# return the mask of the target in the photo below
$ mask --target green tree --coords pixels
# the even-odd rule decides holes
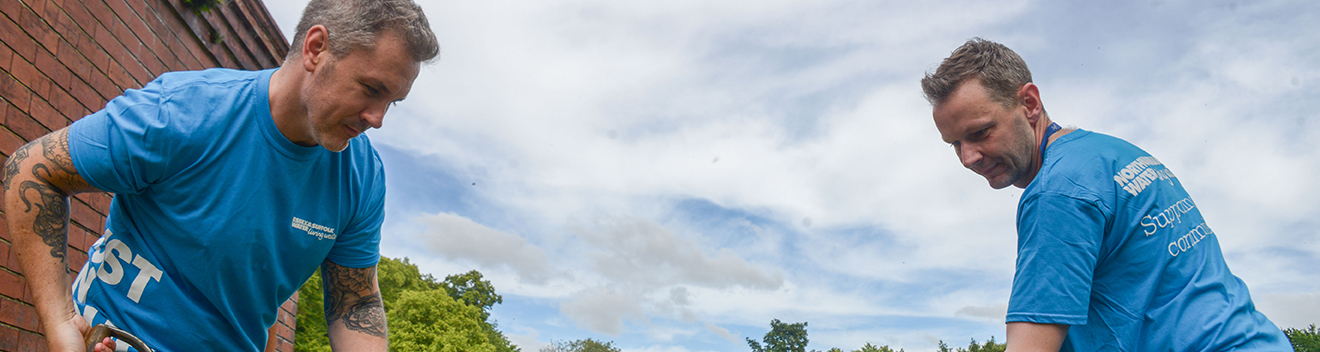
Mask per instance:
[[[807,322],[795,323],[790,324],[784,323],[777,319],[773,319],[771,323],[771,330],[763,338],[764,345],[750,338],[746,338],[747,343],[753,352],[804,352],[808,343],[807,329],[806,331]]]
[[[1293,328],[1285,329],[1284,332],[1296,352],[1320,352],[1320,335],[1315,324],[1311,324],[1308,329],[1297,329]]]
[[[877,347],[873,345],[868,342],[860,349],[852,351],[855,352],[905,352],[902,348],[896,351],[892,349],[886,345]]]
[[[496,346],[489,341],[485,330],[482,325],[480,309],[457,301],[437,289],[429,291],[405,291],[400,294],[394,308],[387,312],[392,351],[481,352],[497,352]]]
[[[613,346],[613,342],[605,342],[597,341],[589,338],[584,340],[564,341],[554,341],[549,345],[541,348],[538,352],[622,352],[618,347]]]
[[[490,283],[482,279],[481,274],[475,270],[461,275],[450,276],[445,282],[438,281],[431,274],[422,274],[417,267],[406,258],[397,259],[382,257],[377,268],[377,277],[386,310],[392,351],[466,351],[521,352],[497,328],[496,324],[489,319],[488,309],[501,300]],[[300,299],[294,351],[303,352],[330,352],[322,304],[321,278],[318,271],[299,290]],[[473,300],[461,300],[454,297],[464,297],[464,293]],[[457,288],[465,290],[456,295]]]
[[[502,296],[496,294],[494,288],[489,281],[483,280],[482,274],[475,269],[464,274],[454,275],[447,276],[442,284],[448,291],[451,298],[472,306],[478,307],[483,310],[489,309],[496,304],[502,303]]]
[[[996,343],[993,336],[983,344],[978,344],[975,338],[971,339],[969,346],[966,349],[962,348],[956,348],[956,350],[952,350],[941,340],[939,343],[938,352],[1004,352],[1006,349],[1006,344]]]

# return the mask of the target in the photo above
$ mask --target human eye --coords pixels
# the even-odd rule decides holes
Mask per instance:
[[[976,131],[969,135],[968,139],[974,141],[980,140],[986,138],[989,133],[990,127],[986,127]]]
[[[368,84],[362,84],[362,86],[369,97],[370,96],[377,96],[380,94],[381,90]]]

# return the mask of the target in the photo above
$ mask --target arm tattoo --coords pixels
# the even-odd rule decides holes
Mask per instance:
[[[75,188],[83,188],[88,186],[87,182],[79,176],[71,159],[69,148],[68,129],[63,129],[40,139],[42,143],[42,156],[52,164],[53,170],[48,170],[48,177],[53,180],[66,187]]]
[[[10,189],[10,184],[14,176],[18,174],[23,161],[29,157],[29,150],[34,143],[29,143],[16,150],[9,158],[5,165],[5,169],[4,182],[6,190]]]
[[[67,222],[69,218],[69,206],[66,195],[50,186],[45,184],[33,181],[23,181],[18,188],[19,196],[26,206],[25,212],[31,212],[34,205],[38,208],[33,225],[33,231],[42,238],[43,242],[51,247],[50,256],[64,260],[67,249]],[[39,198],[39,202],[35,204],[29,199],[29,190],[35,190]],[[33,167],[36,174],[37,168],[46,168],[42,163]]]
[[[328,262],[322,265],[325,316],[328,326],[341,319],[348,329],[380,338],[387,338],[386,316],[379,291],[374,288],[375,278],[374,268],[365,268],[359,269],[347,268]]]

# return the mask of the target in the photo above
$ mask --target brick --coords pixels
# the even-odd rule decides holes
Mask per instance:
[[[28,61],[15,59],[11,66],[9,71],[15,80],[22,84],[27,89],[16,89],[13,91],[6,90],[5,94],[13,94],[13,96],[5,96],[9,101],[22,111],[26,112],[29,105],[30,93],[22,91],[29,91],[36,94],[43,95],[47,93],[51,84],[50,80]]]
[[[80,80],[87,81],[92,71],[91,63],[86,59],[72,43],[62,40],[60,46],[60,50],[56,53],[55,58],[72,72],[75,80]]]
[[[107,67],[107,74],[109,79],[116,85],[125,89],[142,87],[137,84],[129,73],[121,66],[117,64],[113,64],[108,66]]]
[[[101,96],[102,100],[107,102],[112,99],[122,94],[124,90],[115,84],[110,79],[105,73],[98,71],[94,71],[90,78],[92,80],[89,82],[92,88]]]
[[[20,12],[18,23],[28,35],[32,37],[41,46],[49,50],[55,49],[59,38],[58,34],[41,18],[38,12],[34,12],[35,9],[26,9]]]
[[[0,321],[28,331],[38,331],[39,325],[39,321],[35,309],[31,306],[17,301],[0,298]]]
[[[49,0],[20,0],[23,2],[34,11],[40,12],[40,11],[44,10],[46,4]]]
[[[69,119],[73,119],[82,117],[84,111],[98,110],[104,107],[108,100],[105,99],[90,86],[83,82],[79,81],[74,84],[70,93],[77,101],[80,105],[73,115],[69,115]]]
[[[68,90],[74,74],[66,67],[57,61],[53,54],[45,50],[38,50],[36,56],[37,60],[33,63],[39,71],[40,71],[59,87]],[[33,89],[33,91],[44,95],[46,92]]]
[[[19,332],[19,351],[44,352],[48,352],[48,346],[46,345],[45,340],[42,336],[34,332]]]
[[[0,41],[9,46],[17,54],[30,60],[34,57],[37,46],[36,42],[23,30],[20,25],[9,17],[0,16]]]
[[[25,288],[25,282],[24,277],[8,270],[0,269],[0,295],[16,299],[20,299],[23,297]],[[5,257],[8,257],[8,244],[3,245],[5,252]]]
[[[44,100],[39,98],[33,98],[31,104],[29,114],[32,118],[41,124],[46,130],[53,131],[64,127],[68,125],[68,121],[56,110]]]
[[[18,346],[19,330],[13,327],[4,325],[0,325],[0,351],[19,351]]]
[[[46,96],[46,98],[50,104],[56,111],[60,112],[61,116],[71,121],[76,118],[81,117],[80,113],[84,112],[84,107],[71,95],[63,90],[59,89],[51,89],[51,93]],[[79,85],[83,85],[80,81]]]
[[[19,136],[26,140],[33,140],[41,137],[50,132],[46,129],[42,125],[25,114],[13,114],[11,111],[6,118],[6,125]]]
[[[87,205],[81,202],[70,202],[70,210],[71,220],[89,229],[99,229],[103,227],[101,225],[104,220],[101,215]]]
[[[0,43],[0,67],[7,68],[9,67],[12,61],[14,54],[13,50],[8,46],[3,43]]]
[[[0,264],[4,264],[7,263],[12,245],[9,241],[0,241]]]
[[[23,104],[22,109],[25,110],[31,94],[22,82],[18,81],[16,77],[10,76],[14,73],[10,72],[0,71],[0,98],[4,98],[7,103],[5,106],[18,108],[13,104]],[[25,74],[31,74],[35,73],[35,69],[31,69]],[[13,69],[13,66],[8,69]],[[17,61],[23,61],[20,59]]]
[[[67,262],[69,270],[76,274],[88,260],[88,255],[86,252],[70,248],[66,253]]]
[[[11,155],[16,150],[28,142],[9,131],[0,129],[0,152],[7,156]],[[0,107],[0,111],[7,111],[7,109]],[[0,264],[5,261],[0,260]],[[0,228],[0,232],[4,229]]]
[[[21,3],[17,1],[0,1],[0,15],[7,14],[17,14],[24,7]]]
[[[0,216],[0,239],[11,242],[12,244],[12,239],[8,236],[7,217],[5,216]],[[0,261],[0,265],[8,267],[7,261]]]
[[[68,33],[76,30],[77,26],[70,17],[64,14],[60,7],[54,4],[51,4],[45,8],[43,12],[40,12],[43,18],[53,29],[57,33]]]
[[[84,1],[75,1],[73,2],[69,2],[62,6],[62,9],[67,16],[84,31],[90,33],[90,30],[97,22],[96,18],[89,12],[84,4]]]

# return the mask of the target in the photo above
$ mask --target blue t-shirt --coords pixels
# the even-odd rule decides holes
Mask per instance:
[[[1062,351],[1292,351],[1283,333],[1254,307],[1245,284],[1228,270],[1215,235],[1175,175],[1161,162],[1135,146],[1111,136],[1080,130],[1062,136],[1050,145],[1039,173],[1021,197],[1018,215],[1018,260],[1006,321],[1070,325]]]
[[[115,193],[106,222],[105,234],[89,249],[89,259],[72,285],[77,311],[93,324],[107,322],[140,336],[152,347],[165,351],[205,350],[228,351],[260,351],[265,345],[268,327],[275,323],[279,306],[301,286],[325,259],[353,269],[377,264],[385,185],[381,161],[365,135],[354,139],[343,153],[293,144],[276,128],[270,112],[268,84],[273,71],[213,70],[167,73],[138,90],[132,90],[70,126],[70,152],[78,173],[96,188]]]

